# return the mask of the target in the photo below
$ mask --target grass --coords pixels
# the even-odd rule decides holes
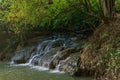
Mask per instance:
[[[80,68],[86,69],[90,72],[92,72],[92,74],[90,74],[96,78],[96,80],[98,79],[101,80],[119,80],[120,78],[119,73],[120,67],[119,68],[118,64],[120,65],[119,60],[120,56],[119,56],[117,54],[117,58],[116,58],[115,54],[120,52],[119,51],[120,49],[120,21],[115,21],[117,22],[112,22],[109,24],[104,24],[100,26],[99,26],[90,38],[88,42],[85,47],[84,46],[83,52],[80,57],[81,59],[81,64],[79,65],[83,66]]]

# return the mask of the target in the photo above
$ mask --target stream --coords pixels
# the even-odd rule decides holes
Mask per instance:
[[[91,78],[87,77],[72,77],[75,76],[80,76],[81,72],[79,68],[79,65],[80,45],[77,41],[77,37],[70,37],[56,36],[52,36],[54,37],[49,37],[45,39],[41,42],[38,43],[38,44],[26,47],[24,47],[16,52],[15,51],[15,55],[12,57],[10,62],[8,63],[10,64],[0,64],[0,80],[91,80]]]
[[[0,80],[92,80],[90,78],[82,77],[72,77],[66,74],[62,73],[63,74],[59,73],[51,73],[48,71],[42,71],[36,70],[26,66],[12,66],[4,64],[0,64]]]

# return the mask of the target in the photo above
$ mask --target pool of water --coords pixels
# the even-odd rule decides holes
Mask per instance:
[[[0,64],[0,80],[91,80],[91,78],[81,77],[73,77],[66,74],[54,73],[49,73],[49,71],[41,71],[33,69],[29,68],[31,67],[20,66],[22,67],[18,66],[11,66],[3,64]]]

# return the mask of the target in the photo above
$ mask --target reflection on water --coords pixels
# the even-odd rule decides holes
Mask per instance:
[[[50,73],[47,71],[39,71],[34,69],[28,68],[30,67],[27,67],[23,66],[25,67],[21,66],[22,67],[18,66],[14,66],[4,65],[0,65],[0,80],[92,80],[89,78],[84,78],[72,77],[68,75],[64,74],[54,73]]]

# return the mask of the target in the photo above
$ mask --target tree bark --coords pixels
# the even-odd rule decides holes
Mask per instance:
[[[48,0],[48,4],[53,4],[53,1],[52,0]]]
[[[103,8],[104,16],[112,20],[114,18],[115,14],[115,0],[104,0],[103,4]]]

